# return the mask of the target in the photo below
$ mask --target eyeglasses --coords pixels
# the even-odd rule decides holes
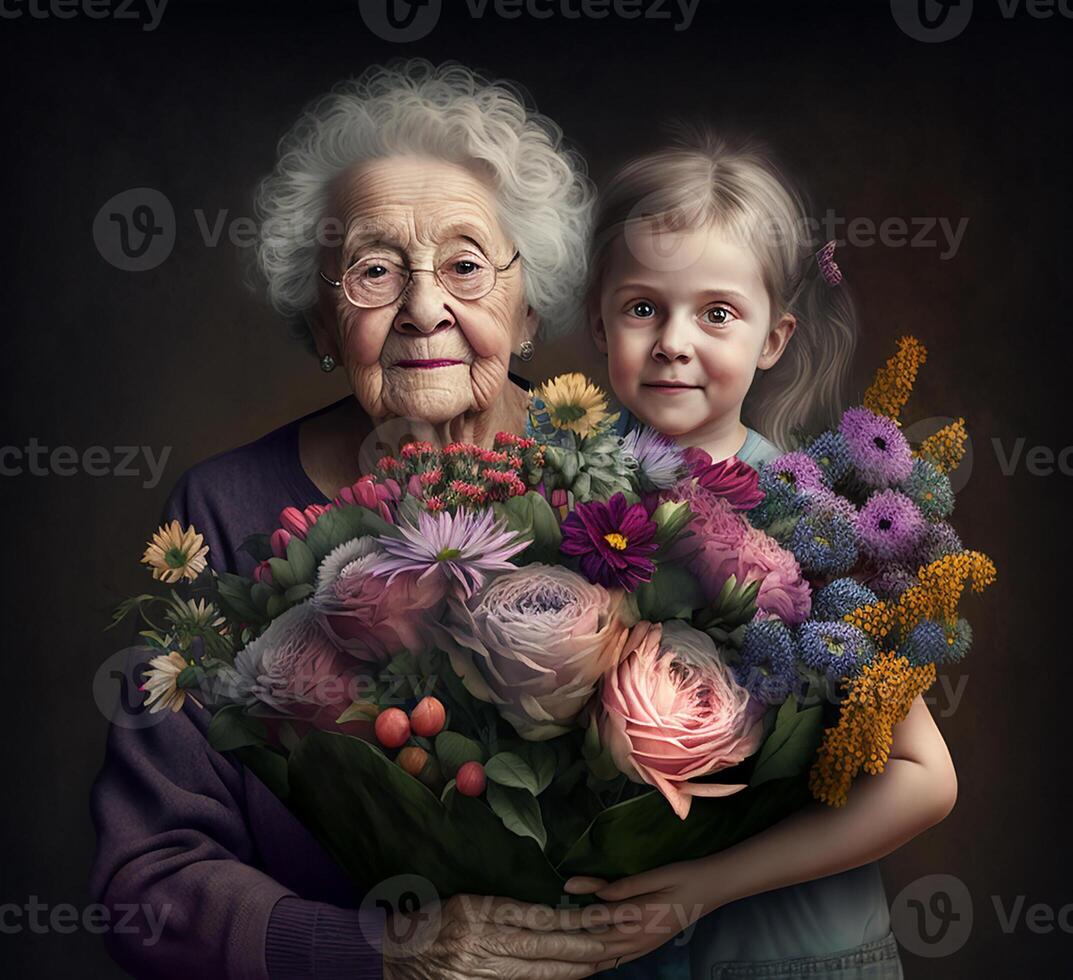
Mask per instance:
[[[518,259],[521,253],[516,251],[510,261],[501,268],[474,258],[453,258],[437,269],[408,269],[404,266],[384,258],[361,259],[346,270],[340,280],[333,279],[320,272],[320,277],[333,288],[342,288],[346,298],[354,306],[368,309],[384,307],[395,303],[407,289],[414,274],[418,272],[432,273],[445,291],[460,300],[471,301],[483,298],[495,287],[498,274],[508,270]]]

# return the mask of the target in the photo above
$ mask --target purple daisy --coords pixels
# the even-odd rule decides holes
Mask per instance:
[[[873,488],[883,488],[906,480],[912,471],[913,459],[910,446],[894,420],[874,413],[862,407],[848,409],[842,417],[840,428],[855,472],[862,482]]]
[[[910,555],[919,544],[926,529],[926,523],[919,510],[910,498],[896,490],[884,490],[872,494],[858,512],[856,524],[862,550],[866,556],[878,562],[904,559]]]
[[[578,504],[562,523],[561,553],[580,557],[581,572],[592,582],[607,587],[619,586],[629,592],[651,579],[656,567],[649,556],[659,548],[654,539],[657,527],[643,504],[628,504],[621,491],[606,502],[596,501]]]
[[[420,513],[418,527],[402,523],[397,527],[403,537],[383,536],[376,541],[390,557],[386,557],[369,570],[372,575],[387,576],[389,584],[400,573],[411,571],[429,575],[437,570],[459,586],[463,596],[467,598],[483,585],[486,573],[516,567],[508,560],[526,548],[529,542],[495,521],[495,514],[490,508],[478,514],[460,509],[455,515],[445,511]]]

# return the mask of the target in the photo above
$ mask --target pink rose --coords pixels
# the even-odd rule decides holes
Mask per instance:
[[[631,631],[623,659],[604,677],[598,714],[600,735],[618,769],[633,781],[655,786],[683,821],[688,815],[693,796],[720,797],[740,792],[746,784],[701,783],[694,780],[740,764],[758,750],[762,739],[762,715],[744,687],[738,684],[710,636],[674,619],[662,625],[642,622]]]
[[[365,537],[340,545],[324,559],[318,572],[318,584],[311,603],[326,633],[346,652],[363,661],[384,664],[396,653],[404,649],[418,654],[428,648],[428,626],[441,617],[448,581],[441,575],[422,575],[418,572],[397,574],[389,583],[386,577],[370,574],[384,556],[373,538]]]

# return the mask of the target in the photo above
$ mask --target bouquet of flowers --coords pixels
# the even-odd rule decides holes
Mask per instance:
[[[136,609],[149,625],[141,635],[154,650],[143,689],[149,711],[179,710],[188,696],[212,711],[209,739],[219,751],[234,751],[274,790],[364,887],[405,871],[425,876],[442,896],[469,891],[555,904],[565,877],[580,873],[609,879],[716,852],[764,829],[814,798],[842,806],[859,771],[883,771],[896,725],[935,679],[937,665],[964,657],[972,632],[957,610],[964,588],[983,589],[996,575],[988,557],[964,548],[948,519],[954,506],[949,474],[964,450],[963,420],[912,448],[897,421],[926,353],[914,338],[904,338],[865,396],[838,424],[755,471],[735,458],[719,462],[643,427],[618,437],[604,394],[579,374],[559,376],[533,393],[525,436],[499,432],[491,448],[411,442],[325,506],[283,510],[279,528],[244,545],[259,562],[252,578],[207,570],[202,536],[175,523],[158,531],[143,557],[157,579],[184,588],[164,596],[140,595],[120,605],[114,624]]]

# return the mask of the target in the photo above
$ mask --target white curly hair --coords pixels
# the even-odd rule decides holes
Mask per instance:
[[[408,59],[370,68],[356,78],[345,80],[307,106],[280,143],[277,166],[258,188],[255,202],[260,230],[256,253],[270,302],[312,349],[307,317],[316,300],[320,227],[334,179],[358,163],[394,155],[425,154],[456,163],[477,164],[490,176],[502,225],[522,255],[527,303],[539,314],[541,339],[562,335],[579,325],[587,270],[587,247],[595,193],[582,157],[565,143],[559,126],[536,110],[523,91],[511,82],[490,80],[454,61],[436,66],[424,59]]]

